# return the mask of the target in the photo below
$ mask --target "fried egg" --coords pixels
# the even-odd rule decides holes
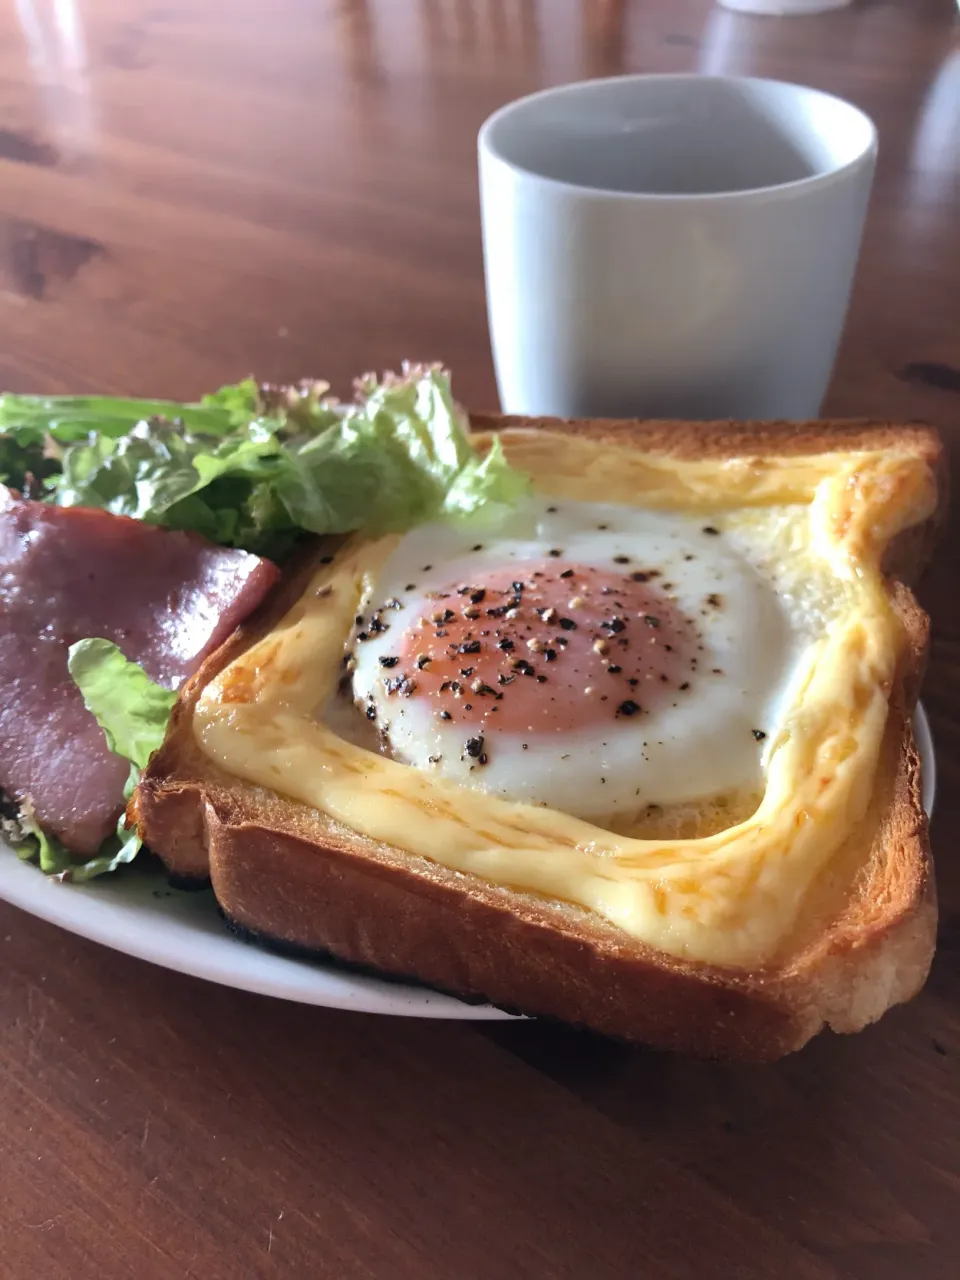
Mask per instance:
[[[797,663],[816,632],[817,619],[774,585],[762,537],[724,531],[722,518],[539,496],[526,500],[494,534],[443,524],[422,526],[402,537],[368,582],[346,655],[356,713],[379,730],[381,748],[399,762],[490,794],[613,825],[629,822],[650,807],[724,796],[760,795],[766,745],[777,730]]]

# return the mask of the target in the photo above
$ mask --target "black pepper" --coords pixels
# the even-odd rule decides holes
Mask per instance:
[[[395,667],[399,663],[399,658],[396,656],[379,656],[379,663],[382,667],[389,668]]]
[[[465,751],[468,756],[475,759],[480,757],[483,752],[484,742],[483,736],[468,738],[465,744]]]
[[[417,687],[416,682],[405,676],[402,675],[397,677],[391,678],[385,681],[386,690],[388,694],[398,693],[405,697],[410,697],[415,691]]]
[[[634,700],[628,699],[619,704],[617,711],[617,715],[632,716],[638,713],[642,709]]]

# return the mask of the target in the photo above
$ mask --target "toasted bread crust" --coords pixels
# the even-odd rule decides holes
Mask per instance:
[[[927,619],[902,581],[891,580],[891,595],[907,639],[891,702],[873,808],[880,818],[842,909],[773,965],[749,972],[687,962],[655,951],[590,912],[511,891],[361,837],[310,808],[226,775],[199,750],[192,735],[192,710],[204,685],[276,622],[302,588],[308,565],[295,570],[269,604],[206,662],[181,695],[163,746],[150,761],[131,809],[143,837],[177,877],[209,877],[225,916],[245,932],[387,974],[418,980],[466,998],[484,998],[513,1011],[549,1016],[619,1037],[716,1058],[769,1061],[799,1047],[826,1024],[838,1031],[856,1031],[920,989],[932,958],[936,920],[935,892],[911,721],[927,650]],[[817,452],[892,444],[910,438],[938,469],[941,449],[934,433],[923,427],[890,428],[872,424],[781,424],[575,423],[479,417],[476,429],[534,425],[691,457]],[[898,539],[887,560],[899,580],[911,580],[928,552],[938,518]]]

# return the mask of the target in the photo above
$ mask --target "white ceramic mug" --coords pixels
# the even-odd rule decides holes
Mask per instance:
[[[846,102],[812,89],[772,81],[687,75],[621,77],[573,84],[532,95],[504,107],[487,120],[479,134],[481,206],[489,325],[502,407],[506,412],[568,416],[806,419],[819,414],[843,326],[875,164],[876,132],[868,117]]]

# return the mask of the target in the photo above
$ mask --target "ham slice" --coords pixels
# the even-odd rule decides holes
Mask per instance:
[[[56,507],[19,499],[0,486],[0,789],[19,801],[29,800],[39,824],[78,854],[91,855],[116,827],[130,765],[108,750],[101,730],[85,705],[67,670],[67,649],[73,642],[90,636],[110,639],[158,683],[175,690],[260,602],[280,572],[272,563],[247,553],[215,546],[197,535],[163,529],[98,510]]]

